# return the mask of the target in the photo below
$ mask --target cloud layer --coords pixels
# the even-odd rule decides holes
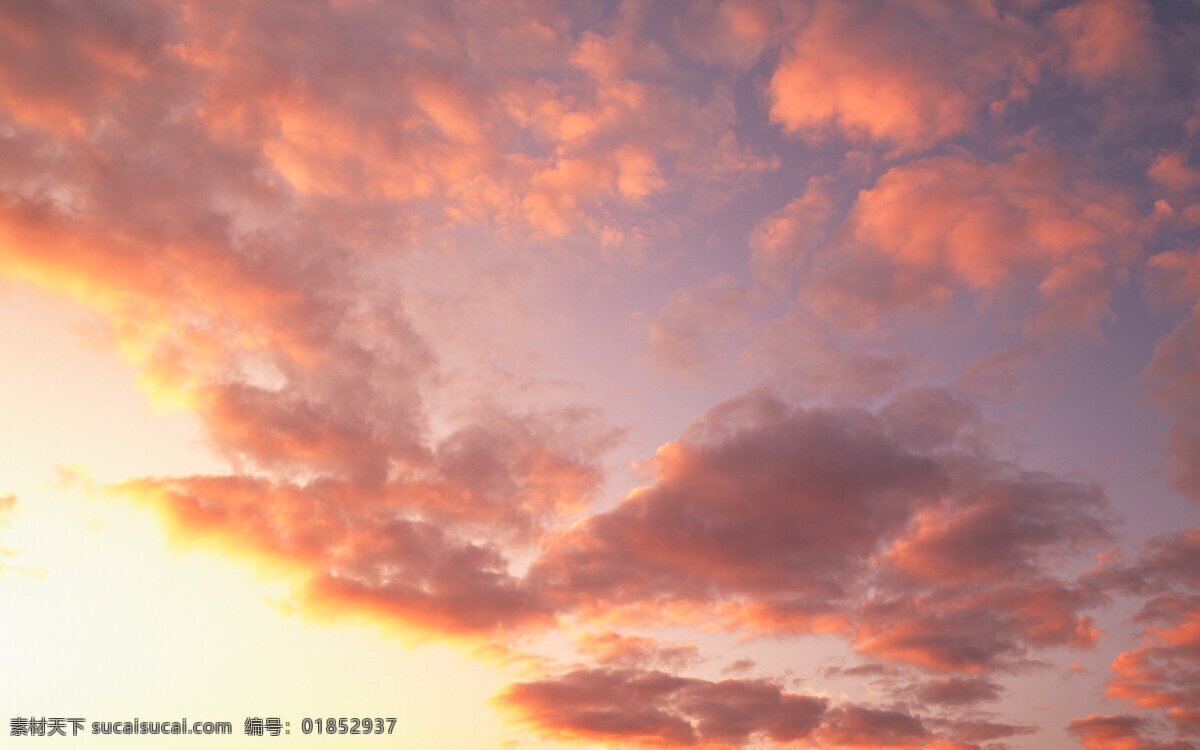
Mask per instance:
[[[456,639],[542,665],[497,697],[520,725],[559,741],[730,748],[757,742],[835,747],[989,748],[1075,741],[1088,748],[1188,748],[1200,741],[1200,601],[1195,504],[1180,504],[1136,458],[1148,422],[1165,416],[1163,466],[1179,498],[1200,499],[1200,84],[1200,14],[1193,3],[1130,0],[926,2],[716,0],[694,3],[409,2],[0,3],[0,273],[82,303],[155,400],[194,412],[225,469],[207,475],[130,477],[109,489],[154,508],[178,540],[211,546],[285,571],[309,612],[370,616],[422,638]],[[1009,715],[1008,682],[1105,649],[1113,652],[1105,699],[1064,726]],[[752,644],[836,643],[839,657],[802,676],[762,656],[709,654],[698,633]],[[1129,436],[1070,435],[1059,415],[1110,410],[1129,426]],[[1106,603],[1136,599],[1133,642],[1103,641]],[[1058,400],[1029,396],[1034,374],[1056,384]],[[1129,527],[1174,531],[1137,541]]]

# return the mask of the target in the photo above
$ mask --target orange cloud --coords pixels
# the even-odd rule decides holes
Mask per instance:
[[[188,5],[182,15],[184,40],[173,47],[177,57],[203,73],[201,121],[220,136],[253,144],[279,176],[302,195],[344,201],[364,197],[436,207],[432,219],[469,220],[515,229],[531,228],[556,238],[578,231],[599,235],[605,212],[633,207],[667,187],[666,167],[686,168],[712,187],[770,167],[749,157],[732,132],[733,114],[719,88],[708,102],[667,82],[640,80],[644,73],[669,69],[670,53],[642,37],[639,19],[630,16],[612,36],[586,31],[572,40],[566,17],[552,7],[529,3],[513,8],[482,6],[462,10],[451,25],[435,6],[417,3],[398,8],[378,5],[308,6],[278,13],[251,5],[217,13],[204,4]],[[292,58],[299,48],[310,63],[297,72]],[[509,39],[516,47],[499,46],[497,39]]]
[[[1200,169],[1188,166],[1186,154],[1179,152],[1169,152],[1161,155],[1153,162],[1147,171],[1147,175],[1153,180],[1174,192],[1183,192],[1200,187]]]
[[[173,62],[167,44],[173,20],[171,11],[163,6],[114,4],[108,6],[72,9],[51,5],[34,5],[18,2],[4,2],[0,32],[6,42],[0,52],[0,102],[6,118],[66,137],[80,137],[96,118],[118,116],[120,102],[149,85],[165,96],[171,83],[183,83],[181,72]],[[153,68],[159,73],[152,82],[147,80]]]
[[[1186,742],[1163,742],[1144,736],[1146,722],[1136,717],[1127,715],[1111,716],[1094,715],[1085,718],[1073,720],[1068,727],[1069,731],[1077,736],[1087,750],[1194,750],[1194,745]]]
[[[659,479],[654,485],[637,490],[613,511],[593,516],[552,543],[547,554],[532,567],[531,578],[567,601],[600,600],[612,605],[653,600],[703,601],[746,597],[801,617],[823,618],[837,609],[879,537],[903,522],[919,493],[933,492],[943,483],[936,466],[888,440],[872,416],[859,412],[794,411],[760,392],[722,404],[691,428],[686,438],[661,448],[656,457]]]
[[[1133,619],[1143,625],[1139,646],[1118,654],[1111,666],[1107,695],[1146,710],[1163,710],[1181,737],[1200,739],[1200,618],[1200,529],[1194,528],[1180,533],[1156,537],[1144,542],[1137,558],[1130,562],[1111,560],[1091,573],[1097,585],[1148,597]],[[1122,740],[1134,748],[1158,748],[1154,740],[1141,738],[1139,727],[1150,722],[1141,718],[1122,724]],[[1165,742],[1162,747],[1176,747]],[[1181,742],[1178,747],[1192,747]]]
[[[1106,501],[1100,490],[1017,468],[989,458],[972,433],[977,416],[968,405],[941,391],[916,390],[903,393],[876,414],[855,409],[794,409],[759,391],[720,405],[656,455],[657,481],[632,493],[613,510],[596,514],[548,540],[546,552],[530,567],[529,582],[564,611],[628,611],[632,620],[660,617],[677,607],[720,615],[727,627],[762,633],[837,633],[861,652],[931,670],[971,673],[1022,667],[1031,649],[1065,645],[1082,648],[1093,646],[1099,634],[1083,611],[1105,600],[1094,588],[1063,581],[1053,575],[1055,562],[1071,550],[1109,541]]]
[[[1148,296],[1186,311],[1146,369],[1157,399],[1173,414],[1176,486],[1200,497],[1200,323],[1197,257],[1168,233],[1195,223],[1197,178],[1186,143],[1149,142],[1126,161],[1091,163],[1098,148],[1060,84],[1091,107],[1102,84],[1150,81],[1159,67],[1187,57],[1142,3],[1089,1],[1054,10],[1021,4],[711,1],[679,8],[628,3],[584,17],[541,2],[443,3],[109,3],[79,8],[0,1],[0,267],[88,306],[152,388],[196,411],[228,473],[129,480],[117,489],[156,508],[180,537],[272,564],[294,576],[311,612],[359,612],[427,634],[493,640],[567,619],[586,629],[671,622],[759,635],[824,633],[921,677],[914,696],[940,713],[998,696],[992,675],[1025,667],[1040,649],[1094,646],[1100,633],[1086,613],[1114,590],[1148,594],[1142,640],[1115,661],[1110,692],[1195,734],[1196,587],[1183,571],[1166,585],[1145,567],[1077,581],[1060,572],[1078,551],[1109,541],[1111,521],[1100,489],[1008,463],[987,442],[978,409],[944,389],[900,389],[916,366],[885,330],[903,312],[958,309],[1020,315],[1031,358],[1056,337],[1092,332],[1113,312],[1114,291],[1139,265],[1147,241],[1160,251],[1145,264]],[[472,404],[436,336],[459,326],[457,301],[487,294],[544,263],[589,266],[572,255],[586,245],[596,258],[684,255],[681,264],[614,281],[627,308],[677,270],[714,280],[670,295],[648,331],[652,360],[696,375],[773,303],[786,308],[737,362],[809,406],[756,391],[720,404],[656,454],[649,483],[592,516],[615,433],[586,410]],[[763,739],[840,746],[959,748],[1025,733],[1016,725],[828,703],[757,680],[705,681],[648,671],[693,663],[697,648],[611,631],[581,638],[578,651],[605,667],[515,686],[505,697],[539,731],[574,739],[722,747]],[[1143,725],[1088,722],[1075,728],[1084,743],[1159,747]],[[451,278],[457,287],[440,325],[418,317],[397,288],[426,292]],[[876,408],[814,405],[812,396],[876,400]],[[1025,109],[1049,98],[1063,118]],[[1140,180],[1120,187],[1099,176],[1123,172]],[[1189,539],[1165,544],[1190,562]],[[479,327],[501,332],[505,313]]]
[[[1141,0],[1086,0],[1057,11],[1051,24],[1067,45],[1067,71],[1089,85],[1111,78],[1145,73],[1155,70],[1160,63],[1153,36],[1152,7]]]
[[[1034,310],[1023,323],[1031,336],[1039,337],[1066,331],[1090,331],[1109,313],[1111,291],[1121,273],[1140,253],[1141,218],[1125,190],[1082,175],[1065,160],[1048,153],[1027,153],[997,165],[958,155],[916,160],[886,171],[871,188],[861,192],[845,223],[846,237],[815,257],[815,279],[806,285],[812,306],[828,318],[873,327],[897,311],[943,306],[960,297],[1018,302],[1033,296]]]
[[[978,742],[989,742],[1030,733],[1034,728],[975,719],[967,720],[924,719],[899,709],[886,709],[850,704],[830,707],[827,700],[784,691],[779,685],[765,680],[727,679],[718,682],[637,669],[581,669],[537,680],[512,684],[496,697],[496,702],[516,719],[546,737],[569,742],[615,742],[640,747],[693,747],[713,750],[742,747],[752,742],[795,743],[821,750],[844,748],[910,748],[924,750],[979,750]]]
[[[576,742],[601,741],[630,742],[645,746],[684,746],[716,749],[742,746],[756,736],[779,742],[792,742],[807,737],[821,719],[827,705],[821,699],[785,692],[779,686],[765,681],[731,680],[716,682],[634,670],[591,669],[580,670],[544,680],[512,684],[496,700],[520,720],[548,737]]]
[[[568,448],[573,430],[590,430],[569,414],[556,423],[495,413],[476,413],[476,419],[429,448],[414,442],[412,434],[389,435],[377,425],[355,419],[354,401],[296,402],[266,391],[253,392],[244,387],[216,407],[204,401],[200,410],[223,449],[270,471],[271,479],[248,474],[135,480],[114,487],[115,492],[143,500],[159,511],[181,538],[224,548],[296,571],[307,581],[305,595],[313,611],[361,611],[433,634],[481,634],[552,622],[552,611],[542,596],[509,571],[511,551],[524,549],[566,514],[580,511],[599,485],[599,474],[588,447]]]
[[[579,650],[591,657],[597,665],[625,668],[643,668],[655,667],[677,670],[701,661],[698,647],[690,644],[661,644],[653,638],[621,634],[614,631],[584,634],[577,642]]]
[[[245,477],[189,477],[165,480],[133,480],[112,488],[118,494],[149,503],[164,515],[179,540],[226,547],[239,554],[281,566],[291,574],[302,574],[305,603],[316,613],[370,614],[422,634],[473,636],[492,634],[515,626],[551,622],[551,611],[507,572],[507,561],[496,546],[468,541],[429,521],[403,517],[402,507],[364,494],[360,489],[319,480],[301,486]]]
[[[987,103],[1005,98],[1007,90],[1017,82],[1023,56],[1031,53],[1026,37],[1029,31],[1013,16],[1001,17],[987,4],[932,4],[815,2],[810,17],[787,48],[773,74],[769,86],[771,118],[791,134],[822,136],[835,133],[892,146],[901,151],[920,150],[969,130]]]
[[[874,597],[862,606],[853,637],[855,648],[865,655],[910,664],[930,671],[978,674],[996,670],[1017,670],[1029,665],[1027,654],[1030,648],[1057,646],[1092,648],[1101,634],[1081,611],[1103,603],[1103,597],[1088,589],[1069,586],[1052,579],[1040,578],[1016,583],[1000,582],[977,588],[934,587],[913,593],[891,593]]]

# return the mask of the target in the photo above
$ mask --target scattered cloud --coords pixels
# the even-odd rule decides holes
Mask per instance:
[[[811,137],[836,135],[883,144],[902,152],[922,150],[968,131],[991,102],[1004,100],[1011,90],[1024,86],[1023,74],[1035,51],[1029,41],[1033,31],[1016,16],[1002,16],[989,4],[938,4],[814,2],[809,19],[787,46],[769,83],[770,117],[788,133]]]
[[[825,700],[784,691],[779,686],[766,681],[728,680],[716,682],[678,677],[663,673],[632,670],[593,669],[580,670],[543,680],[512,684],[496,700],[541,734],[564,740],[603,742],[631,742],[649,745],[719,747],[741,746],[757,736],[777,742],[793,742],[807,737],[821,721],[826,709]]]
[[[1076,736],[1087,750],[1192,750],[1195,746],[1186,742],[1163,742],[1142,736],[1146,724],[1145,720],[1129,715],[1108,716],[1094,715],[1081,719],[1073,720],[1069,726],[1069,731]]]
[[[1110,540],[1105,499],[1098,489],[1009,466],[975,450],[971,436],[973,409],[945,392],[916,390],[902,395],[876,414],[857,409],[795,409],[760,391],[720,405],[656,454],[657,481],[632,493],[613,510],[595,515],[546,543],[549,550],[530,567],[529,580],[562,608],[653,618],[652,611],[704,618],[720,612],[728,627],[764,633],[840,633],[863,653],[939,671],[968,672],[1021,666],[1029,649],[1054,645],[1091,646],[1099,635],[1083,611],[1103,601],[1093,590],[1053,576],[1054,559],[1065,551]]]
[[[1149,539],[1127,559],[1114,552],[1081,576],[1094,550],[1131,544],[1118,519],[1133,503],[1054,454],[1042,414],[1020,423],[1026,457],[997,447],[990,421],[1027,402],[1021,375],[1062,349],[1117,347],[1116,357],[1147,356],[1129,340],[1156,341],[1142,380],[1170,423],[1168,470],[1179,495],[1200,499],[1200,169],[1193,140],[1200,124],[1195,7],[1138,0],[919,2],[723,0],[566,6],[534,0],[439,2],[26,3],[0,0],[0,265],[4,273],[72,299],[90,310],[154,399],[195,413],[223,470],[206,475],[130,477],[110,489],[154,508],[180,542],[203,544],[285,570],[310,613],[368,615],[417,634],[519,650],[538,634],[568,632],[573,670],[512,684],[497,700],[521,723],[548,737],[585,742],[724,748],[759,742],[953,750],[1017,746],[1037,728],[1001,712],[1010,707],[1004,679],[1100,642],[1099,608],[1115,597],[1137,597],[1136,640],[1115,647],[1106,695],[1132,713],[1076,718],[1066,730],[1090,750],[1186,750],[1200,738],[1200,545],[1195,528]],[[893,705],[791,692],[769,679],[710,677],[772,672],[767,658],[705,659],[683,632],[693,627],[749,639],[818,637],[845,648],[820,677],[889,694]],[[661,444],[630,491],[617,467],[646,457],[616,450],[629,430],[641,445]],[[649,365],[702,388],[704,401],[661,397]],[[1060,372],[1074,399],[1111,374],[1064,360]],[[15,497],[0,495],[0,523],[13,513]],[[1104,403],[1134,421],[1136,405]]]
[[[600,633],[586,634],[578,640],[577,644],[580,651],[587,655],[599,666],[619,668],[647,668],[654,667],[678,671],[702,661],[699,648],[693,644],[661,643],[650,637],[623,634],[612,631],[605,631]]]
[[[964,296],[985,311],[998,304],[1010,311],[1028,309],[1021,323],[1029,336],[1036,338],[1067,332],[1093,332],[1111,313],[1111,295],[1124,270],[1140,255],[1141,218],[1130,196],[1118,187],[1090,178],[1068,160],[1049,152],[1029,152],[995,164],[956,154],[914,160],[888,170],[868,189],[861,191],[846,220],[845,239],[814,259],[816,268],[804,291],[811,306],[828,320],[875,328],[904,311],[947,309]]]
[[[1118,559],[1100,567],[1092,573],[1097,584],[1146,597],[1133,619],[1142,626],[1140,643],[1136,647],[1118,654],[1111,665],[1107,695],[1139,708],[1162,711],[1179,735],[1190,740],[1200,738],[1200,604],[1200,529],[1192,529],[1177,534],[1155,537],[1143,543],[1138,558],[1128,562]],[[1142,726],[1148,722],[1140,717],[1117,717],[1107,723],[1101,722],[1096,732],[1109,732],[1124,739],[1133,748],[1155,748],[1160,746],[1153,741],[1140,739]],[[1178,743],[1179,747],[1192,747],[1186,743]]]

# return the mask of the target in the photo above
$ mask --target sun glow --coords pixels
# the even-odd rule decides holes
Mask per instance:
[[[23,676],[0,684],[4,717],[82,717],[91,721],[162,720],[231,721],[235,736],[219,739],[222,748],[264,741],[241,734],[246,717],[278,717],[292,724],[288,747],[344,747],[345,739],[302,734],[301,720],[329,717],[396,717],[395,734],[352,738],[356,747],[479,747],[504,733],[488,700],[505,682],[499,669],[442,645],[412,648],[384,630],[361,622],[315,621],[296,609],[293,594],[298,581],[279,568],[250,568],[211,549],[173,541],[154,512],[100,486],[130,474],[210,470],[219,463],[197,451],[200,432],[187,413],[151,411],[135,384],[135,375],[109,351],[85,344],[79,324],[87,318],[80,310],[25,288],[10,288],[0,300],[0,359],[23,362],[21,371],[6,373],[11,387],[0,391],[6,419],[0,489],[16,499],[0,531],[0,597],[6,613],[0,635],[0,674]],[[124,747],[127,738],[88,736],[88,746]],[[72,375],[84,372],[90,377],[84,393]],[[75,466],[55,465],[61,455],[75,458]],[[106,423],[113,428],[111,436],[92,433]]]

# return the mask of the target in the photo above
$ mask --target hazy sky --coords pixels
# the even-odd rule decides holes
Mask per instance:
[[[1200,747],[1200,1],[911,0],[620,2],[305,0],[0,0],[0,718],[28,717],[231,721],[235,737],[12,739],[64,747],[561,748],[841,748],[1191,750]],[[302,736],[304,717],[397,717],[391,737]],[[289,720],[289,737],[242,737],[246,716]]]

